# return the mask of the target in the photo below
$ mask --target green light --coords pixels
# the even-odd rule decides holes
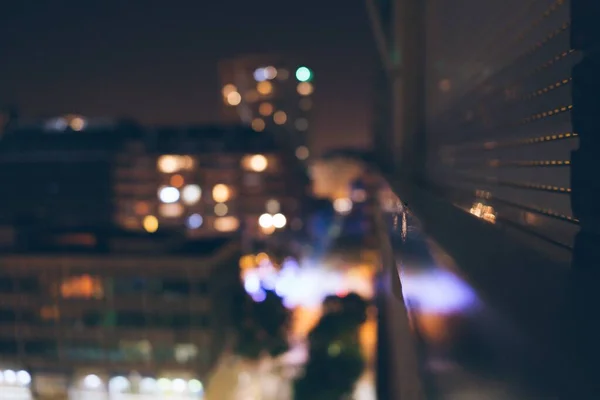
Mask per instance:
[[[311,80],[312,78],[312,72],[309,68],[302,66],[303,67],[299,67],[296,71],[296,77],[298,81],[302,82],[306,82]]]

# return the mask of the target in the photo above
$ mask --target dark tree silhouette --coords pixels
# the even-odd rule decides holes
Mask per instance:
[[[283,305],[281,299],[272,292],[268,292],[263,302],[256,302],[240,287],[234,297],[234,315],[236,339],[234,350],[236,354],[249,359],[258,359],[264,352],[276,357],[288,350],[287,336],[290,320],[290,313]]]
[[[343,298],[335,296],[326,297],[323,306],[325,314],[309,334],[309,360],[306,365],[304,376],[295,382],[294,389],[295,400],[338,400],[348,398],[352,393],[355,383],[359,378],[365,366],[365,361],[360,349],[359,334],[360,325],[366,321],[367,302],[356,294],[351,294]]]

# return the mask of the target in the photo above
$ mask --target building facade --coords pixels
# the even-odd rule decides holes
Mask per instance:
[[[235,235],[240,230],[252,238],[260,238],[295,225],[301,212],[301,199],[305,191],[303,179],[298,179],[294,164],[270,134],[239,126],[187,126],[148,128],[126,123],[95,123],[82,117],[67,116],[15,129],[6,134],[0,144],[0,177],[8,189],[0,199],[0,221],[36,229],[40,226],[70,228],[117,226],[125,230],[146,232],[175,231],[189,238]],[[264,214],[268,215],[262,219],[277,219],[277,224],[259,224],[258,220]]]
[[[182,242],[127,235],[106,235],[81,231],[46,234],[55,244],[53,251],[32,248],[25,252],[5,251],[0,260],[0,350],[2,379],[0,385],[21,390],[15,399],[25,399],[32,394],[42,399],[152,399],[157,398],[202,399],[204,379],[225,345],[231,305],[228,293],[237,280],[237,261],[239,257],[239,241],[197,241],[190,245]]]
[[[310,156],[309,147],[310,113],[313,106],[312,95],[315,89],[313,81],[314,75],[312,70],[308,67],[281,57],[266,55],[256,55],[252,56],[244,56],[222,61],[219,66],[221,83],[222,115],[226,121],[240,121],[251,126],[256,132],[273,131],[291,147],[298,159],[305,160]]]
[[[126,142],[117,156],[114,170],[115,194],[116,201],[115,222],[127,230],[144,230],[151,232],[161,229],[178,230],[191,238],[229,235],[240,230],[249,238],[261,238],[283,229],[294,226],[301,214],[301,200],[304,190],[302,180],[297,179],[289,160],[270,135],[239,127],[226,128],[210,127],[179,127],[154,130],[145,140],[133,140]],[[276,220],[277,224],[259,224],[260,217]]]

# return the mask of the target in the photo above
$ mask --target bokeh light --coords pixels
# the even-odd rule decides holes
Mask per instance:
[[[263,131],[265,129],[266,125],[263,119],[259,118],[256,118],[252,120],[251,126],[254,131],[259,132]]]
[[[274,122],[278,125],[282,125],[286,123],[287,119],[287,114],[283,111],[278,111],[274,113],[273,118]]]
[[[218,203],[223,203],[229,200],[231,194],[230,190],[226,185],[222,184],[218,184],[213,187],[212,194],[214,201]]]
[[[143,222],[143,226],[145,230],[149,233],[153,233],[157,231],[159,226],[159,224],[158,220],[155,216],[151,215],[149,215],[144,218]]]
[[[314,88],[312,84],[308,82],[302,82],[297,85],[297,91],[300,95],[304,96],[308,96],[314,92]]]
[[[270,103],[266,102],[259,105],[259,112],[261,115],[266,117],[267,116],[271,115],[273,112],[273,105]]]
[[[295,153],[296,157],[301,160],[306,160],[309,156],[310,153],[309,152],[308,148],[305,146],[300,146],[296,149]]]
[[[229,93],[226,97],[226,100],[228,104],[232,106],[236,106],[240,104],[242,99],[240,94],[237,91]]]
[[[312,71],[308,68],[304,66],[300,66],[296,71],[296,79],[301,82],[306,82],[311,80],[312,78]]]
[[[267,95],[271,94],[273,90],[273,86],[270,82],[266,81],[264,81],[258,83],[256,89],[259,94],[263,95]]]

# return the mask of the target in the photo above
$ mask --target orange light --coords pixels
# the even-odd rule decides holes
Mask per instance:
[[[251,124],[253,130],[257,132],[260,132],[264,130],[266,125],[264,121],[265,120],[259,119],[261,118],[257,118],[253,120]]]
[[[145,202],[137,202],[134,208],[135,209],[135,213],[139,215],[145,215],[149,213],[150,212],[150,208],[148,204]]]
[[[182,175],[178,174],[174,175],[170,178],[170,185],[174,187],[179,188],[183,186],[184,184],[184,179]]]
[[[273,116],[273,118],[274,122],[278,125],[282,125],[286,123],[287,119],[287,114],[283,111],[277,111]]]
[[[262,95],[267,95],[271,94],[273,90],[273,86],[270,82],[266,81],[262,81],[257,84],[257,91]]]
[[[307,82],[302,82],[297,85],[297,91],[300,95],[305,96],[307,96],[313,93],[314,89],[313,85],[311,83]]]
[[[269,103],[261,103],[259,107],[259,113],[264,116],[268,116],[272,114],[273,112],[273,105]]]

